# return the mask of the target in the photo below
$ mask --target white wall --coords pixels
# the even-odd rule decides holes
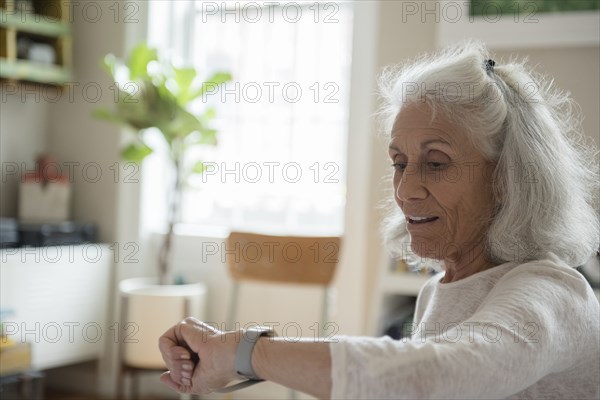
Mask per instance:
[[[542,48],[529,48],[519,49],[515,51],[499,50],[495,52],[501,60],[507,60],[512,56],[527,57],[529,64],[535,67],[536,71],[553,78],[557,88],[570,92],[572,97],[579,105],[584,118],[582,126],[585,133],[590,138],[600,147],[600,112],[598,112],[600,103],[600,46],[577,46],[550,49]]]
[[[2,178],[0,182],[0,217],[16,217],[18,210],[17,206],[18,200],[18,184],[21,174],[26,171],[34,170],[36,157],[45,150],[47,139],[47,128],[48,104],[43,101],[36,101],[36,90],[23,86],[19,86],[14,83],[5,83],[0,89],[1,94],[0,121],[0,160],[2,172]]]
[[[109,123],[91,118],[92,110],[99,107],[111,108],[114,104],[114,94],[113,83],[101,66],[101,61],[106,54],[112,53],[121,59],[133,45],[142,40],[145,34],[147,9],[144,3],[122,0],[118,2],[99,2],[91,0],[83,0],[74,8],[73,21],[74,97],[64,99],[55,105],[49,115],[48,150],[57,155],[59,159],[79,163],[82,173],[76,174],[73,186],[73,217],[78,220],[90,220],[99,224],[100,240],[112,244],[114,266],[111,289],[107,296],[109,312],[106,330],[119,320],[118,314],[117,285],[120,280],[132,276],[149,275],[151,270],[145,263],[145,250],[139,236],[139,198],[141,174],[139,169],[122,161],[119,154],[125,136],[120,129]],[[64,368],[49,375],[49,382],[57,386],[109,396],[115,394],[115,384],[118,372],[117,355],[118,343],[108,338],[105,342],[105,355],[96,368]],[[94,173],[101,170],[101,177]]]

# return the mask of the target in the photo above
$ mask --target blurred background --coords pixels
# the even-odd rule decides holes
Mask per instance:
[[[231,230],[284,235],[343,237],[328,297],[326,334],[377,335],[396,333],[426,276],[408,272],[405,264],[391,261],[378,236],[383,202],[390,196],[386,138],[374,117],[379,105],[376,82],[382,69],[466,38],[482,39],[490,48],[498,66],[514,57],[526,57],[537,72],[549,75],[580,104],[586,138],[600,146],[600,18],[598,1],[428,1],[302,2],[124,1],[0,0],[0,75],[2,79],[0,117],[0,215],[2,219],[2,318],[4,334],[17,344],[28,343],[19,367],[2,372],[2,390],[19,399],[19,390],[31,390],[30,398],[128,398],[133,380],[125,379],[123,395],[117,394],[124,348],[144,336],[144,325],[131,315],[133,300],[119,283],[136,278],[157,278],[161,251],[166,236],[172,237],[168,258],[173,283],[201,285],[192,308],[198,317],[225,329],[234,286],[226,266],[227,238]],[[225,83],[206,87],[186,108],[191,115],[204,115],[206,124],[182,161],[190,168],[181,185],[178,215],[171,215],[173,172],[171,161],[174,149],[156,126],[140,131],[94,117],[97,109],[115,110],[117,106],[152,94],[142,86],[125,87],[129,78],[114,68],[112,76],[101,64],[108,54],[126,61],[140,43],[157,50],[159,57],[184,72],[162,85],[181,98],[187,70],[198,73],[192,86],[223,71],[232,76]],[[249,283],[240,294],[237,323],[276,324],[276,330],[291,337],[313,337],[321,331],[320,307],[324,294],[317,288]],[[151,362],[139,379],[139,398],[177,398],[160,384]],[[290,394],[278,385],[263,383],[235,394],[233,398],[285,398]],[[12,356],[2,349],[5,365]],[[136,152],[122,153],[134,143]],[[153,150],[146,155],[141,144]]]

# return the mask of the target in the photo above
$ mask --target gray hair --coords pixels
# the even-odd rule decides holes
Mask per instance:
[[[389,68],[382,74],[379,84],[384,103],[380,113],[385,131],[389,133],[397,114],[407,105],[421,103],[428,104],[434,118],[438,111],[466,130],[469,138],[485,157],[496,165],[492,178],[497,209],[487,235],[487,255],[496,262],[525,261],[546,258],[548,253],[553,253],[570,266],[579,266],[586,262],[599,246],[599,222],[594,206],[599,185],[596,147],[583,138],[578,107],[567,93],[557,90],[547,78],[529,72],[525,61],[511,60],[506,63],[492,63],[485,44],[475,41],[468,41],[430,55],[426,55],[398,68]],[[388,247],[395,255],[407,258],[414,256],[407,246],[408,235],[402,213],[394,203],[383,225],[383,235]]]

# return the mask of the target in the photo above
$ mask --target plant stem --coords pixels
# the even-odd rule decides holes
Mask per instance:
[[[175,175],[174,183],[171,189],[169,198],[170,204],[167,221],[168,225],[168,230],[159,254],[159,283],[162,285],[171,283],[170,270],[170,256],[172,243],[174,235],[174,227],[180,220],[180,212],[183,184],[182,179],[183,175],[182,171],[183,165],[183,143],[178,139],[174,139],[172,157]]]

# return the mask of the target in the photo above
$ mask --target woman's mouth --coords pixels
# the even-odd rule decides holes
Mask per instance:
[[[406,216],[408,224],[424,224],[432,222],[438,219],[438,217],[436,216]]]

